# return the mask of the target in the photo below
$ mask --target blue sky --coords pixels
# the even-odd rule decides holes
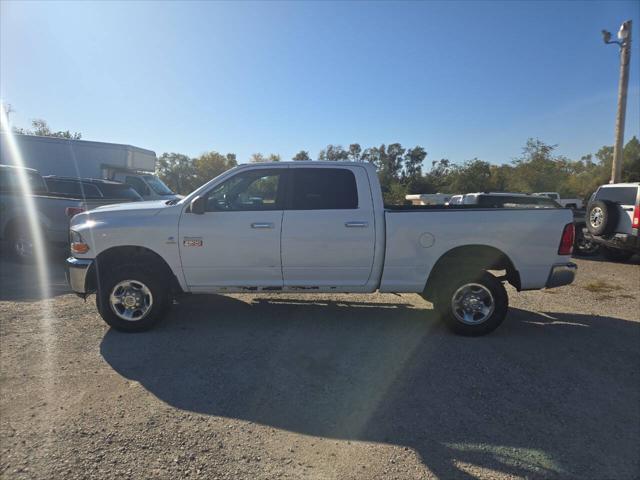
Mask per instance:
[[[81,131],[84,139],[127,143],[161,152],[173,151],[195,156],[207,150],[237,153],[239,161],[246,161],[252,152],[279,153],[286,159],[302,148],[314,156],[327,144],[360,143],[363,147],[398,141],[405,146],[423,145],[428,153],[427,161],[446,157],[457,163],[475,157],[495,163],[506,163],[519,154],[528,136],[559,145],[558,152],[575,159],[613,141],[619,60],[616,47],[602,44],[600,29],[615,31],[623,20],[635,21],[626,139],[638,134],[640,118],[640,2],[360,2],[344,3],[100,2],[4,2],[0,3],[0,96],[16,110],[11,119],[15,125],[27,126],[31,118],[45,118],[53,129]]]

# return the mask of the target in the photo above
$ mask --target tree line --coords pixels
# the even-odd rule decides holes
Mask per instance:
[[[556,153],[557,145],[550,145],[538,139],[529,138],[523,148],[520,155],[507,164],[497,165],[475,158],[458,165],[445,158],[427,162],[427,151],[422,147],[405,148],[399,143],[363,148],[356,142],[347,147],[329,144],[318,153],[316,160],[369,162],[376,166],[386,203],[403,203],[406,194],[423,193],[463,193],[487,191],[503,191],[531,193],[545,191],[558,191],[562,197],[575,197],[586,199],[599,185],[609,182],[614,147],[604,146],[593,154],[586,155],[578,160],[572,160]],[[194,158],[178,153],[164,153],[159,157],[157,173],[168,186],[178,193],[186,194],[228,169],[238,165],[236,155],[232,153],[222,154],[212,150]],[[626,182],[640,181],[640,142],[635,136],[624,146],[622,180]],[[250,156],[249,162],[281,161],[281,155],[256,153]],[[313,161],[308,151],[301,150],[291,158],[295,161]]]
[[[427,161],[427,151],[422,147],[405,148],[399,143],[362,148],[360,144],[354,143],[347,146],[329,144],[318,153],[316,160],[368,162],[376,166],[386,203],[401,203],[405,201],[405,195],[419,193],[447,193],[451,194],[487,191],[503,191],[531,193],[545,191],[558,191],[562,197],[577,197],[586,200],[598,186],[609,181],[613,155],[613,146],[604,146],[594,153],[586,155],[578,160],[572,160],[556,153],[557,145],[550,145],[538,139],[529,138],[523,148],[521,154],[509,163],[498,165],[476,158],[457,164],[445,159]],[[176,193],[187,194],[221,173],[238,165],[236,154],[211,151],[194,158],[178,153],[164,153],[158,157],[156,174]],[[622,182],[640,182],[640,141],[634,136],[623,148]],[[30,129],[14,128],[15,133],[78,139],[82,137],[80,132],[52,131],[44,119],[34,119]],[[279,161],[283,158],[278,154],[253,153],[248,161],[257,163]],[[308,151],[301,150],[291,158],[295,161],[313,161]]]

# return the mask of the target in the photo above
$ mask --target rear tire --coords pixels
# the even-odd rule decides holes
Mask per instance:
[[[31,264],[35,263],[36,259],[34,242],[28,226],[23,224],[15,224],[11,229],[7,236],[8,242],[8,248],[11,258],[16,261],[23,264]]]
[[[114,329],[125,332],[139,332],[151,329],[162,319],[168,308],[169,294],[166,278],[158,272],[141,265],[128,265],[105,273],[99,285],[96,295],[96,304],[99,312],[104,321]]]
[[[588,229],[592,234],[598,236],[610,234],[615,228],[618,222],[619,215],[617,205],[611,202],[598,200],[593,202],[589,205],[585,221]]]
[[[508,309],[508,295],[501,281],[487,272],[482,271],[475,274],[454,275],[454,279],[448,281],[437,290],[434,300],[434,307],[439,316],[450,330],[457,334],[467,336],[478,336],[488,334],[497,328],[505,319]]]
[[[610,261],[619,262],[623,262],[628,260],[632,257],[634,253],[632,251],[616,249],[608,247],[602,247],[601,250],[604,258]]]

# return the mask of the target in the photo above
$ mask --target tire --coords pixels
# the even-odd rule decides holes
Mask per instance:
[[[487,272],[480,272],[476,274],[454,275],[455,279],[446,283],[436,293],[434,301],[434,307],[439,316],[450,330],[457,334],[465,336],[479,336],[487,334],[493,331],[502,324],[506,316],[508,308],[508,295],[501,281]],[[472,314],[462,308],[462,304],[466,300],[472,312],[474,308],[489,310],[484,312],[480,311]]]
[[[611,202],[598,200],[591,203],[588,208],[585,221],[589,232],[597,236],[610,234],[615,228],[618,222],[619,214],[617,205]]]
[[[15,224],[11,229],[7,236],[8,242],[8,248],[11,258],[16,261],[23,264],[31,264],[35,263],[36,259],[32,236],[28,226],[21,224]]]
[[[96,304],[99,312],[104,321],[114,329],[125,332],[139,332],[151,329],[161,320],[168,309],[169,298],[166,278],[158,272],[143,265],[128,265],[105,273],[96,294]],[[120,298],[120,303],[112,299],[112,295]]]
[[[632,257],[634,253],[632,251],[616,249],[608,247],[602,247],[601,251],[604,258],[610,261],[619,262],[623,262],[628,260]]]
[[[574,255],[587,257],[596,255],[600,249],[600,245],[592,241],[585,238],[584,231],[585,226],[577,225],[575,230]]]

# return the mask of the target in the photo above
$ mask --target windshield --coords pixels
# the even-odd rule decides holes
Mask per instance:
[[[174,192],[161,181],[158,177],[151,175],[147,175],[143,177],[147,183],[154,191],[156,193],[160,195],[174,195]]]

